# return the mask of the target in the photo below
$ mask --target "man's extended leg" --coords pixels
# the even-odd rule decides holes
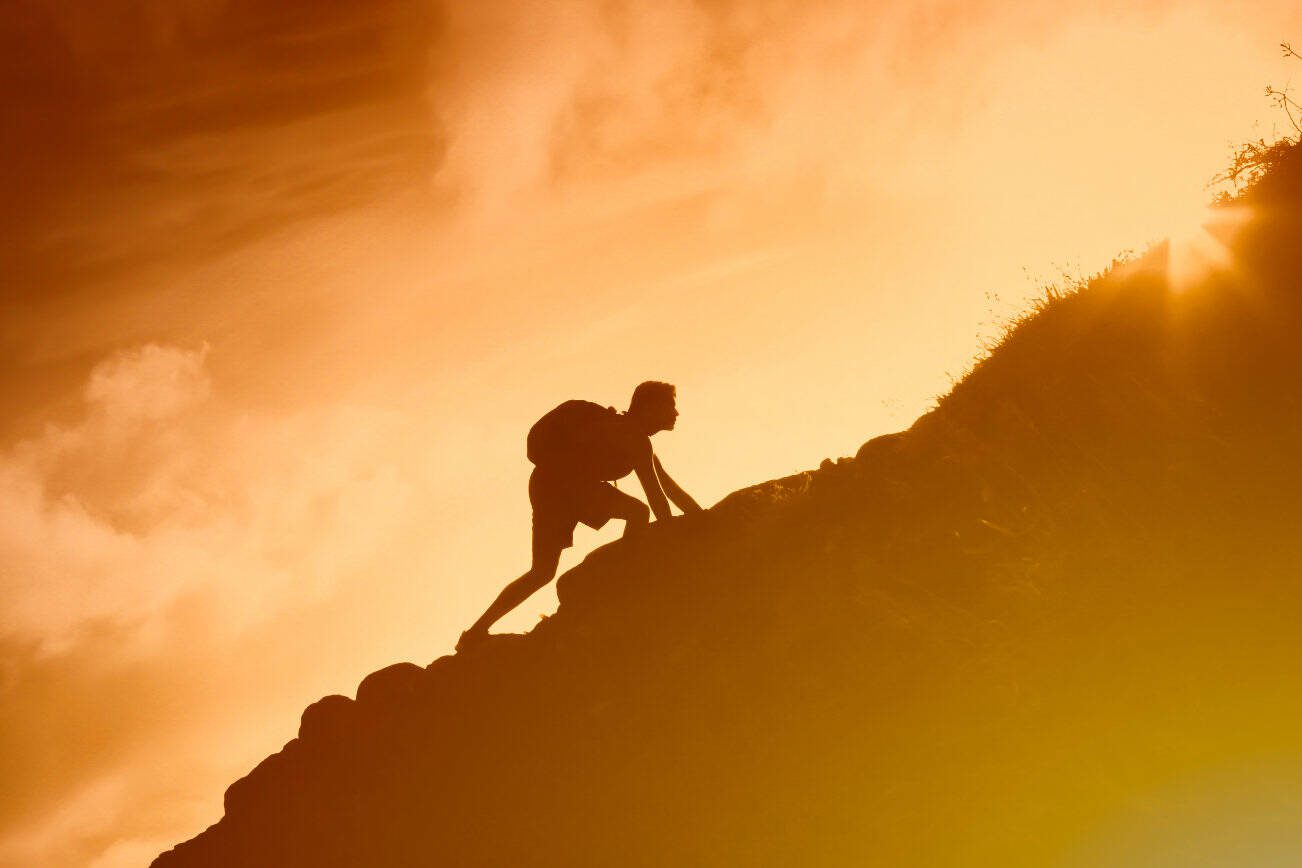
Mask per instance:
[[[457,645],[459,649],[487,636],[489,628],[498,620],[513,609],[555,577],[563,548],[549,544],[539,544],[535,542],[530,570],[506,586],[496,599],[473,625],[463,633]]]

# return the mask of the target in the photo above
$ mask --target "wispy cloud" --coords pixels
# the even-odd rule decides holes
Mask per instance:
[[[24,252],[12,265],[5,292],[34,298],[151,264],[182,261],[229,250],[300,219],[330,212],[428,177],[440,156],[439,136],[426,109],[428,55],[437,26],[437,6],[417,1],[276,4],[123,0],[107,4],[33,3],[10,17],[0,57],[0,74],[11,84],[5,136],[0,137],[0,181],[10,205],[1,225]]]
[[[85,413],[74,425],[54,426],[0,455],[0,582],[0,639],[37,643],[44,653],[57,654],[77,644],[79,634],[106,623],[141,626],[166,615],[168,607],[187,594],[206,591],[225,607],[225,630],[274,614],[285,603],[326,593],[389,525],[375,505],[400,509],[408,490],[394,467],[383,460],[386,421],[374,411],[335,409],[322,418],[255,419],[230,415],[213,397],[204,364],[207,350],[148,345],[113,356],[92,371],[84,389]]]

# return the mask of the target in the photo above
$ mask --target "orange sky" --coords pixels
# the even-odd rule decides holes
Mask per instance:
[[[680,424],[655,442],[668,470],[704,504],[740,487],[851,453],[869,436],[907,426],[965,368],[994,324],[1060,269],[1091,271],[1188,219],[1233,143],[1281,124],[1261,92],[1291,73],[1276,44],[1302,35],[1302,9],[1292,2],[1068,2],[1051,9],[1015,2],[537,2],[122,0],[93,4],[18,1],[8,16],[0,67],[14,86],[3,139],[7,277],[0,329],[0,740],[0,865],[137,865],[219,818],[223,788],[294,734],[302,707],[395,660],[431,661],[527,562],[529,526],[523,434],[541,412],[572,396],[623,406],[634,383],[654,377],[679,385]],[[498,625],[520,631],[556,605],[549,589]],[[619,531],[581,532],[562,568]]]

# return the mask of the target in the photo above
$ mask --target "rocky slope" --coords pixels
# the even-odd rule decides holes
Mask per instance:
[[[425,666],[402,662],[366,677],[353,699],[330,695],[304,711],[299,736],[228,789],[221,822],[158,858],[155,866],[678,865],[1085,865],[1117,824],[1174,823],[1182,803],[1167,796],[1224,770],[1271,767],[1272,758],[1302,755],[1302,590],[1299,561],[1302,334],[1302,161],[1293,153],[1213,228],[1233,251],[1232,265],[1177,293],[1167,279],[1169,251],[1161,247],[1043,305],[909,431],[871,440],[852,458],[735,493],[707,513],[654,527],[645,537],[600,549],[559,579],[560,609],[527,635],[511,635]]]

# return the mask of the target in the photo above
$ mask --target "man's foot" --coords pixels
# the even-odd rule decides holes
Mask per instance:
[[[489,638],[489,633],[485,630],[477,630],[471,629],[462,633],[460,638],[455,647],[455,651],[462,652],[470,650],[483,642]]]

